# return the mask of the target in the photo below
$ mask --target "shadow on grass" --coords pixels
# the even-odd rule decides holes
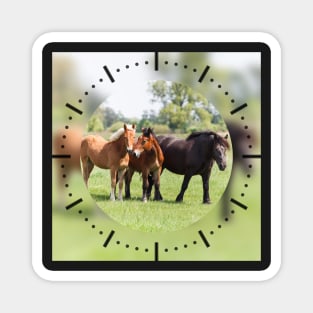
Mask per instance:
[[[153,203],[161,205],[163,205],[161,204],[168,205],[180,206],[191,205],[187,203],[183,201],[184,202],[177,202],[174,200],[165,199],[158,201],[157,201],[152,198],[147,201],[147,203]],[[110,195],[99,194],[95,193],[90,193],[93,199],[97,202],[101,202],[105,201],[112,202],[110,198]],[[128,198],[123,197],[123,201],[125,202],[134,203],[143,203],[143,202],[140,197],[136,197]],[[194,203],[194,205],[198,205],[201,203]],[[209,204],[204,204],[207,205]]]
[[[169,205],[178,206],[180,205],[183,206],[187,204],[183,202],[177,202],[174,200],[165,199],[157,201],[152,198],[148,200],[147,203],[153,203],[161,205]],[[136,202],[143,203],[143,202],[140,197],[135,197],[133,198],[127,199],[123,199],[123,200],[131,203]]]
[[[96,202],[107,201],[111,201],[110,198],[110,196],[108,195],[98,194],[94,193],[90,193],[90,194],[92,197]]]

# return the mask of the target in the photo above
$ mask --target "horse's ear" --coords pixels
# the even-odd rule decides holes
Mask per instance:
[[[228,139],[228,135],[227,133],[224,137],[224,139]]]
[[[127,125],[125,123],[124,125],[124,129],[126,132],[127,128]]]
[[[136,129],[136,125],[134,124],[132,124],[132,128],[135,129]]]

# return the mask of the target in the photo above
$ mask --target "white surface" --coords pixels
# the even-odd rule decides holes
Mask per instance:
[[[221,281],[257,281],[271,278],[279,271],[281,255],[281,213],[281,173],[280,169],[281,163],[281,108],[280,104],[281,100],[280,90],[281,52],[278,42],[270,35],[263,33],[213,33],[198,32],[190,33],[141,33],[137,32],[119,33],[99,33],[48,33],[38,38],[33,48],[33,129],[32,133],[33,153],[33,188],[32,192],[33,198],[33,231],[32,244],[34,269],[42,278],[59,281],[65,280],[122,281]],[[271,264],[265,271],[205,271],[201,272],[193,271],[187,272],[167,271],[145,272],[127,271],[121,272],[113,271],[109,272],[93,271],[47,271],[41,263],[42,249],[41,219],[42,199],[38,191],[41,190],[42,179],[41,162],[42,138],[41,115],[42,95],[40,90],[42,85],[42,66],[41,53],[46,44],[53,42],[64,42],[70,42],[81,41],[86,42],[90,41],[99,42],[103,41],[110,42],[114,41],[121,42],[129,41],[138,42],[152,41],[177,42],[185,41],[190,42],[199,42],[203,41],[214,42],[261,42],[267,44],[271,50],[271,80],[272,84],[271,97],[272,108],[271,112],[272,122],[272,142],[271,149],[272,155],[271,174],[272,178],[271,191],[272,196],[271,207]]]
[[[29,0],[20,4],[7,1],[1,21],[1,53],[0,64],[2,107],[1,131],[3,142],[0,159],[2,166],[2,221],[0,230],[1,246],[1,286],[3,290],[0,311],[15,312],[28,310],[50,312],[94,312],[98,311],[175,312],[203,311],[234,312],[254,312],[295,310],[312,311],[311,294],[311,281],[312,275],[311,256],[312,220],[313,214],[310,196],[311,162],[311,131],[308,126],[312,124],[311,93],[312,76],[311,11],[309,2],[287,3],[268,1],[257,2],[245,1],[221,2],[195,1],[184,3],[180,1],[160,1],[153,3],[145,1],[106,2],[90,1],[81,6],[75,0],[46,2]],[[278,274],[270,281],[243,283],[103,283],[53,283],[42,280],[33,272],[31,264],[31,47],[37,36],[50,31],[113,31],[264,31],[272,34],[279,40],[282,50],[282,103],[283,158],[282,162],[283,184],[282,239],[282,267]]]

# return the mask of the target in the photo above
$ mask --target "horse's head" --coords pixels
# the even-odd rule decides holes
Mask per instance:
[[[134,124],[130,126],[127,126],[125,123],[124,125],[124,138],[127,152],[131,152],[133,151],[134,139],[136,130],[136,126]]]
[[[224,171],[227,165],[227,159],[226,152],[229,147],[228,140],[227,142],[228,135],[224,136],[226,137],[221,137],[220,135],[216,134],[214,134],[214,139],[213,154],[213,158],[216,162],[218,166],[221,171]]]
[[[142,131],[143,131],[142,135],[139,136],[137,141],[135,145],[134,146],[133,154],[138,158],[139,158],[142,152],[146,150],[146,151],[150,151],[152,149],[153,143],[152,131],[150,127],[148,128],[143,128]]]

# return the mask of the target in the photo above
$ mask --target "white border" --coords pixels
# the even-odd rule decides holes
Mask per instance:
[[[32,262],[34,270],[41,278],[53,281],[260,281],[270,279],[278,273],[281,263],[281,126],[281,50],[278,41],[270,34],[259,32],[108,32],[104,33],[98,32],[62,32],[58,33],[45,33],[34,42],[32,53]],[[40,191],[42,187],[42,69],[42,49],[49,42],[83,42],[210,42],[261,42],[267,44],[271,51],[271,144],[272,171],[271,177],[271,265],[264,271],[141,271],[49,271],[42,265],[42,196]]]

